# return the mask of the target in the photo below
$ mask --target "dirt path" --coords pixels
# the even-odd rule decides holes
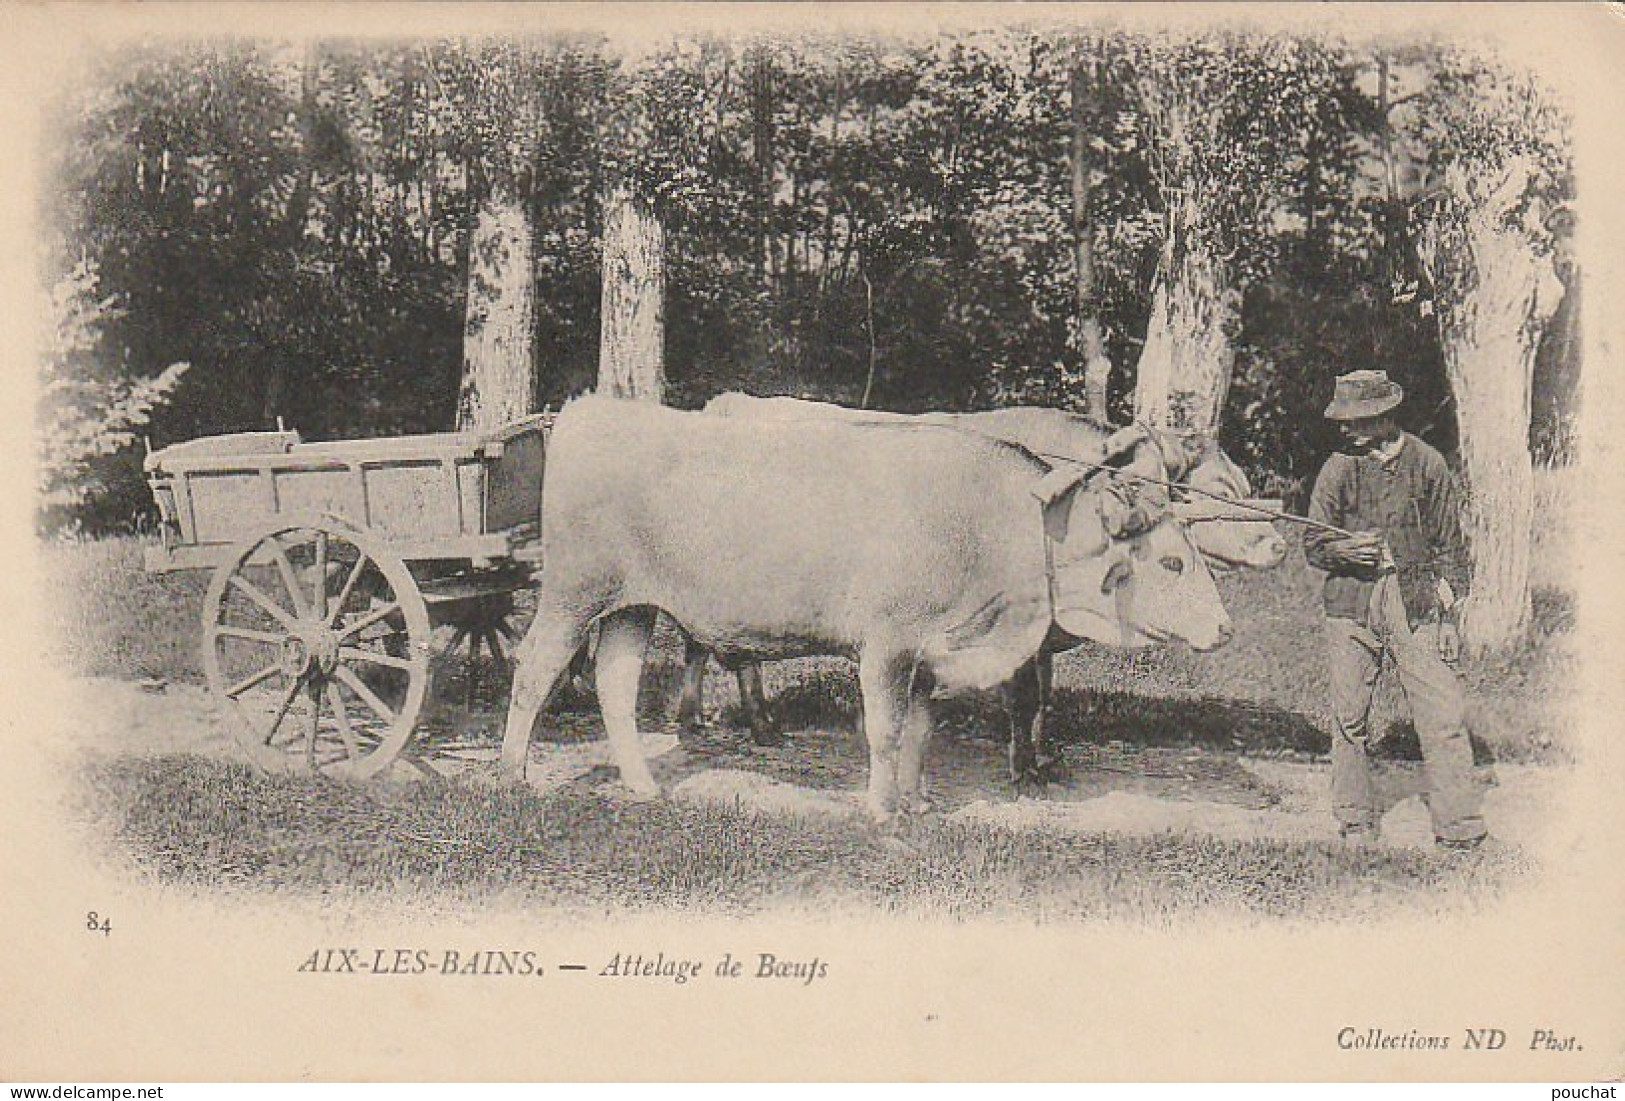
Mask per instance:
[[[1167,831],[1226,839],[1332,840],[1336,831],[1326,807],[1327,767],[1323,761],[1260,758],[1206,749],[1079,744],[1063,750],[1070,777],[1038,798],[1016,798],[1004,775],[1004,745],[993,738],[947,737],[932,742],[926,770],[931,801],[946,818],[992,823],[1015,830],[1146,835]],[[715,731],[697,749],[683,748],[670,733],[645,736],[652,767],[674,799],[744,806],[767,813],[816,817],[861,815],[868,756],[851,732],[797,731],[780,748],[757,747],[738,731]],[[82,679],[68,749],[92,755],[158,755],[187,752],[232,762],[244,759],[227,732],[223,711],[204,689],[185,685]],[[1487,785],[1485,813],[1497,835],[1522,845],[1540,845],[1548,827],[1547,809],[1557,805],[1569,773],[1565,768],[1502,764],[1480,772]],[[554,721],[570,740],[534,745],[529,782],[544,789],[571,784],[612,789],[615,776],[593,714],[568,712]],[[1421,780],[1418,766],[1400,761],[1388,768],[1381,785],[1390,809],[1383,821],[1382,845],[1427,848],[1432,840],[1425,807],[1415,795]],[[430,712],[421,725],[431,731],[454,724],[471,736],[483,735],[494,756],[503,715],[487,706],[455,714]]]

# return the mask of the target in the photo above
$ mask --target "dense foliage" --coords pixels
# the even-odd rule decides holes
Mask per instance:
[[[1072,138],[1083,127],[1096,277],[1089,294],[1106,331],[1114,415],[1125,418],[1157,280],[1172,247],[1195,244],[1221,258],[1238,295],[1235,371],[1221,431],[1232,451],[1281,489],[1301,485],[1330,445],[1319,416],[1334,374],[1358,366],[1386,367],[1413,393],[1412,424],[1449,449],[1453,430],[1434,321],[1398,279],[1393,161],[1425,166],[1449,128],[1419,125],[1400,135],[1372,83],[1373,52],[1327,40],[1216,34],[1185,38],[1006,29],[918,38],[683,39],[634,59],[601,38],[123,47],[80,76],[58,106],[49,252],[59,300],[94,310],[56,370],[81,380],[76,407],[97,443],[57,447],[45,463],[57,495],[46,526],[119,527],[143,508],[136,429],[160,443],[285,421],[312,439],[450,429],[457,408],[472,219],[492,187],[520,195],[534,230],[539,406],[590,386],[597,367],[600,201],[607,180],[629,177],[654,203],[667,230],[667,398],[694,406],[722,388],[799,393],[895,409],[960,408],[1019,401],[1078,406],[1082,400],[1073,245]],[[1548,456],[1564,451],[1575,356],[1573,339],[1551,338],[1536,378],[1536,438]],[[1472,90],[1473,59],[1424,50],[1394,62],[1442,105]]]

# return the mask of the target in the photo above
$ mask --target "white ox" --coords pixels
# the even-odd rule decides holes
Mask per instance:
[[[657,611],[666,612],[695,641],[733,663],[830,653],[857,659],[870,754],[869,807],[881,819],[918,797],[932,698],[1006,683],[1048,644],[1086,639],[1142,647],[1178,636],[1200,650],[1222,645],[1230,636],[1230,623],[1202,558],[1155,498],[1137,501],[1075,465],[1053,467],[1015,445],[936,426],[734,419],[591,396],[566,405],[553,429],[543,490],[541,575],[535,618],[520,648],[502,751],[504,775],[523,776],[533,729],[545,701],[593,624],[601,625],[596,674],[600,707],[623,784],[646,797],[659,791],[638,744],[634,709],[644,655]]]

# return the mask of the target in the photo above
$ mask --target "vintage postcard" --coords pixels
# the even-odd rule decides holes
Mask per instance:
[[[1617,1083],[1625,1072],[1625,814],[1621,810],[1619,307],[1624,250],[1619,5],[141,5],[13,5],[4,42],[5,535],[0,892],[0,1079],[14,1083],[986,1080]]]

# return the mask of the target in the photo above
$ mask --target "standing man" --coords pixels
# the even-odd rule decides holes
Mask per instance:
[[[1427,791],[1424,795],[1437,844],[1444,849],[1473,850],[1487,833],[1480,811],[1481,790],[1472,776],[1473,755],[1464,721],[1465,690],[1453,667],[1460,655],[1459,610],[1469,586],[1470,569],[1452,476],[1439,452],[1399,427],[1393,416],[1404,392],[1381,371],[1364,370],[1338,377],[1326,416],[1338,423],[1348,443],[1347,451],[1330,456],[1314,484],[1308,517],[1358,534],[1347,538],[1311,527],[1304,536],[1308,564],[1326,572],[1324,599],[1334,731],[1332,743],[1332,805],[1346,840],[1375,840],[1379,823],[1369,755],[1369,721],[1375,684],[1384,654],[1391,654],[1421,742]]]

